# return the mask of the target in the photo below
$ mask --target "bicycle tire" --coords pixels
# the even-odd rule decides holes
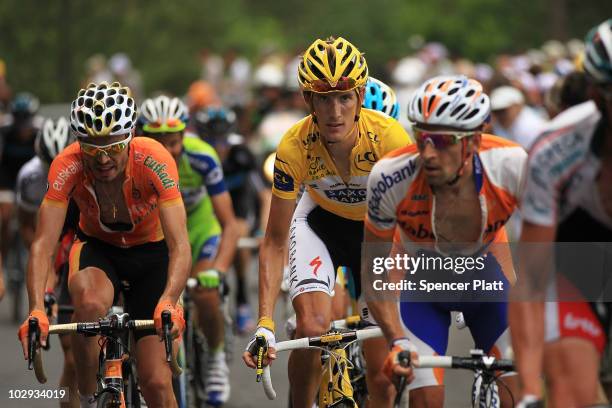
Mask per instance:
[[[115,397],[116,395],[112,392],[107,392],[102,394],[101,394],[96,403],[96,407],[99,408],[120,408],[121,406],[120,402],[115,402],[114,396]]]
[[[123,362],[124,393],[126,408],[141,408],[140,393],[136,376],[135,373],[135,368],[130,360]]]
[[[203,381],[204,369],[202,365],[202,360],[204,353],[199,335],[194,325],[193,321],[188,321],[184,335],[185,359],[187,390],[187,406],[190,408],[200,408],[206,406],[205,399],[204,385]]]

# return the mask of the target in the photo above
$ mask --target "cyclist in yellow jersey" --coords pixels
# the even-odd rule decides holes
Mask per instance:
[[[388,152],[411,143],[409,137],[399,123],[387,115],[361,107],[368,75],[366,60],[356,47],[343,38],[325,40],[318,39],[305,51],[298,68],[298,77],[305,101],[311,114],[292,127],[281,140],[276,155],[273,190],[268,226],[260,252],[259,320],[257,329],[242,357],[250,368],[255,368],[253,344],[257,335],[265,336],[269,347],[268,356],[270,360],[276,359],[273,313],[276,298],[281,284],[285,253],[289,250],[290,293],[297,318],[297,337],[321,335],[329,328],[336,267],[347,266],[355,273],[359,272],[360,254],[366,205],[365,199],[368,175],[376,161]],[[291,353],[288,369],[293,407],[312,407],[321,370],[318,351],[301,350]],[[301,184],[307,187],[296,208],[296,199]],[[389,394],[390,385],[381,375],[384,393]],[[381,388],[372,383],[371,394]],[[384,395],[388,401],[393,395]]]

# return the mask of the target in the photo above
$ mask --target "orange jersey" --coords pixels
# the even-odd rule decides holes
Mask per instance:
[[[123,186],[123,194],[132,222],[132,228],[128,231],[113,231],[100,221],[100,211],[94,187],[95,179],[84,167],[81,152],[78,143],[74,143],[61,152],[51,164],[48,177],[48,189],[42,205],[58,205],[67,208],[70,197],[75,199],[80,211],[79,227],[85,234],[119,247],[128,247],[158,241],[164,238],[160,221],[159,206],[183,205],[178,184],[178,172],[175,161],[161,144],[149,138],[135,138],[130,142],[128,159]]]

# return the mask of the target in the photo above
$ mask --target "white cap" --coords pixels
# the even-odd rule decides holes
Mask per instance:
[[[524,98],[522,93],[517,88],[509,86],[503,86],[495,89],[491,92],[491,107],[492,111],[505,109],[511,106],[516,104],[520,104],[524,103]]]
[[[279,88],[283,86],[285,80],[283,70],[275,64],[271,63],[265,63],[257,68],[254,74],[253,82],[254,86],[259,87],[277,87]]]

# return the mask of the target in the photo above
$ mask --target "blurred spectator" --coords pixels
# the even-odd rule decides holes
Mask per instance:
[[[113,76],[113,80],[120,82],[123,86],[127,86],[131,89],[133,97],[137,102],[142,100],[144,95],[143,92],[141,75],[137,70],[132,67],[131,59],[124,53],[116,53],[109,59],[108,66]]]
[[[85,86],[90,83],[95,83],[106,82],[111,83],[113,80],[113,76],[108,68],[106,58],[101,54],[95,54],[88,58],[85,64],[86,66],[86,77],[83,86]]]
[[[250,96],[250,89],[251,65],[247,58],[237,54],[236,50],[231,49],[224,55],[224,63],[226,68],[225,75],[219,90],[224,104],[234,110],[240,116],[248,103]]]
[[[192,83],[189,88],[187,94],[187,103],[190,113],[194,113],[202,108],[210,106],[221,106],[221,101],[214,87],[209,83],[203,80],[199,80]]]
[[[280,65],[266,62],[258,67],[255,71],[253,77],[254,98],[242,123],[240,124],[242,133],[246,135],[251,135],[254,129],[257,129],[265,116],[271,112],[279,109],[283,102],[283,88],[285,84],[285,78],[283,70]]]
[[[586,75],[582,72],[575,71],[564,77],[559,78],[546,95],[545,100],[545,105],[550,117],[552,118],[568,108],[586,101],[589,99],[588,94],[588,81]]]
[[[494,134],[508,138],[528,149],[537,136],[542,132],[547,122],[531,108],[525,105],[525,100],[523,94],[517,88],[510,86],[503,86],[495,89],[491,92],[491,104]]]
[[[201,73],[201,79],[207,82],[217,89],[221,86],[221,82],[223,78],[224,64],[223,59],[220,55],[213,53],[209,48],[205,48],[200,51]]]
[[[391,76],[393,87],[396,92],[397,99],[400,106],[400,114],[399,121],[405,129],[409,129],[410,125],[406,113],[406,109],[413,93],[426,77],[427,71],[427,65],[418,57],[409,56],[403,58],[396,64]]]
[[[11,94],[11,90],[6,80],[6,66],[4,61],[0,58],[0,113],[6,112],[8,105],[10,101]],[[4,121],[0,120],[0,124]],[[1,115],[0,119],[2,119]]]

